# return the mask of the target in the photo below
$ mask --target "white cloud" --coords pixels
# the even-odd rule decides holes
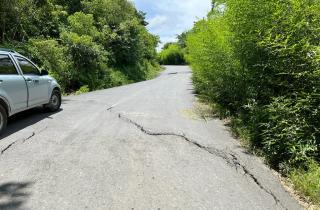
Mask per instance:
[[[135,3],[138,9],[143,11],[147,13],[147,22],[149,22],[148,30],[152,33],[160,36],[162,43],[165,43],[169,41],[175,41],[177,35],[187,30],[191,29],[195,21],[204,17],[205,17],[211,8],[211,0],[157,0],[159,1],[151,0],[134,0]]]
[[[157,15],[153,17],[149,19],[148,18],[148,23],[149,23],[148,27],[151,29],[155,28],[155,29],[164,24],[168,21],[168,17],[163,15]]]

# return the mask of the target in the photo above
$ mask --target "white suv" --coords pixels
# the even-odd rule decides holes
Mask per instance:
[[[54,112],[60,109],[61,103],[61,94],[60,87],[56,80],[48,75],[48,72],[44,70],[41,71],[35,64],[25,57],[13,51],[4,49],[0,49],[0,135],[6,127],[8,117],[20,112],[42,105],[50,111]]]

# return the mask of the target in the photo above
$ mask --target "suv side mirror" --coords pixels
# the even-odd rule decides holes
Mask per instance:
[[[45,70],[42,70],[41,72],[41,76],[45,76],[49,74],[49,72]]]

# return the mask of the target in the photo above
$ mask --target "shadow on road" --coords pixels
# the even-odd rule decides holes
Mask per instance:
[[[56,112],[48,112],[44,109],[40,107],[39,107],[19,113],[9,118],[7,129],[4,132],[0,137],[0,139],[2,139],[11,135],[12,134],[32,125],[42,120],[47,118],[51,119],[50,115],[51,116],[63,110],[61,109]]]
[[[30,182],[19,183],[15,182],[9,182],[11,183],[0,184],[0,209],[2,210],[19,209],[24,203],[30,195],[30,194],[25,191],[33,184]]]

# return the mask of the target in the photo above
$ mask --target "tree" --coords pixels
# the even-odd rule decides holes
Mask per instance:
[[[184,32],[178,35],[177,36],[178,42],[177,42],[181,49],[182,47],[182,49],[186,48],[186,41],[188,34],[188,32]]]
[[[80,0],[53,0],[53,2],[59,5],[61,5],[65,7],[66,7],[68,14],[72,14],[76,12],[78,12],[82,10],[82,1]]]

